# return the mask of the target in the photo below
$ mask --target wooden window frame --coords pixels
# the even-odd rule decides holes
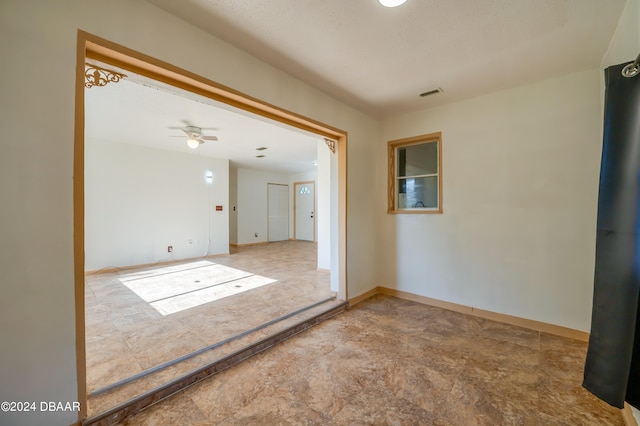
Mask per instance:
[[[442,136],[441,132],[434,133],[401,139],[393,140],[387,142],[388,171],[388,206],[387,213],[392,214],[443,214],[443,206],[442,202],[443,198],[442,183],[443,178],[442,167]],[[437,143],[438,156],[437,160],[438,196],[438,204],[437,208],[419,208],[403,209],[397,208],[398,178],[396,174],[397,161],[396,157],[397,149],[399,148],[433,142]]]

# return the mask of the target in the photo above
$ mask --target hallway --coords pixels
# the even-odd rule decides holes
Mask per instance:
[[[316,270],[316,245],[308,242],[284,241],[232,249],[231,254],[147,267],[90,275],[86,279],[86,305],[87,369],[90,416],[203,365],[286,324],[288,314],[335,296],[329,289],[329,272]],[[114,390],[105,387],[206,347],[238,338],[226,344],[188,359],[175,366],[154,373]],[[260,329],[261,325],[278,318],[284,319],[268,328]],[[252,335],[245,335],[247,330],[257,329]]]

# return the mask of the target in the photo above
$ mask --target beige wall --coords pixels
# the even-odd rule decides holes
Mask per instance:
[[[349,135],[349,238],[348,262],[350,294],[357,295],[370,289],[374,279],[373,271],[375,238],[371,215],[375,206],[368,195],[374,151],[367,148],[377,140],[377,122],[225,43],[142,1],[61,0],[53,2],[30,0],[3,0],[0,4],[0,76],[0,93],[2,153],[0,157],[1,230],[0,267],[2,283],[0,287],[0,338],[3,343],[0,353],[0,400],[77,401],[73,259],[73,172],[74,88],[77,29],[81,29],[186,69],[268,102],[347,131]],[[0,412],[0,424],[70,424],[76,417],[74,413],[67,413],[6,416]]]
[[[386,141],[441,131],[443,142],[443,215],[378,215],[379,228],[387,243],[380,252],[378,284],[445,301],[583,330],[589,330],[590,320],[597,192],[600,150],[600,120],[599,71],[591,70],[494,93],[473,99],[387,119],[382,122],[377,164],[380,170],[386,169]],[[386,176],[379,172],[377,187],[378,212],[383,212],[386,200]]]
[[[386,205],[386,141],[439,131],[443,131],[444,215],[418,216],[377,214],[378,226],[383,244],[378,252],[379,277],[378,284],[442,300],[588,331],[590,327],[599,169],[602,132],[602,69],[581,72],[440,107],[382,120],[377,163],[377,211],[381,213]],[[608,51],[602,59],[602,67],[633,60],[640,51],[640,1],[629,0]]]
[[[640,51],[640,0],[628,0],[627,4],[619,21],[614,35],[607,51],[602,60],[601,65],[603,69],[609,66],[627,62],[635,59]]]

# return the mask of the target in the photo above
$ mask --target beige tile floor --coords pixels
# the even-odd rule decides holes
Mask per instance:
[[[130,425],[376,425],[623,425],[619,411],[598,400],[581,387],[582,370],[586,349],[585,343],[385,296],[375,296],[351,309],[243,363],[192,387],[124,422]]]
[[[86,276],[86,317],[87,385],[90,392],[177,357],[217,342],[270,320],[333,295],[329,288],[329,273],[316,271],[316,245],[308,242],[287,241],[234,249],[230,255],[216,256],[202,260],[150,267]],[[230,295],[240,285],[251,289],[244,292]],[[95,414],[96,405],[89,399],[90,414]],[[224,298],[207,302],[215,292]],[[205,303],[195,306],[201,298]],[[232,280],[228,285],[220,283]],[[182,290],[173,292],[177,286]],[[264,282],[269,284],[256,287]]]

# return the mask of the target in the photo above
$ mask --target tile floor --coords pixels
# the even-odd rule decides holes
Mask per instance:
[[[177,357],[220,341],[282,315],[334,295],[329,289],[329,273],[316,271],[316,245],[308,242],[287,241],[234,249],[230,255],[216,256],[189,262],[86,276],[86,339],[88,388],[90,392]],[[89,400],[89,413],[94,414],[119,401],[116,396],[110,400],[97,406]],[[250,290],[232,295],[240,285]],[[221,298],[211,302],[212,296]]]
[[[598,400],[581,387],[582,370],[586,349],[585,343],[390,297],[378,295],[331,319],[241,364],[202,382],[124,421],[128,425],[289,425],[293,424],[330,425],[623,425],[619,411]]]

